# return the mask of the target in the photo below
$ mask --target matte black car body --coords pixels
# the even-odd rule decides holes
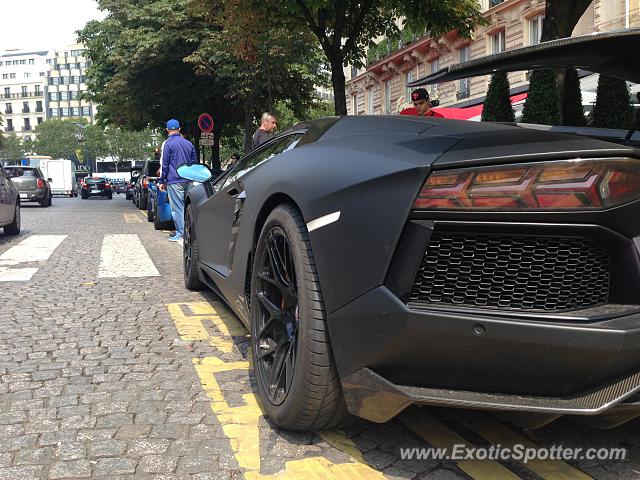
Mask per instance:
[[[280,135],[247,156],[217,180],[192,187],[185,203],[192,206],[199,253],[199,277],[206,285],[218,292],[246,325],[251,322],[249,297],[252,257],[264,220],[275,207],[286,203],[299,209],[306,222],[323,298],[332,350],[349,412],[377,422],[387,421],[412,403],[547,413],[548,419],[563,414],[597,415],[614,407],[640,412],[631,397],[640,390],[640,237],[640,201],[597,211],[549,212],[481,212],[421,211],[412,206],[430,172],[447,169],[571,159],[623,157],[640,160],[638,148],[586,137],[522,128],[518,126],[415,117],[356,116],[324,119],[302,125]],[[414,294],[422,263],[436,240],[464,236],[535,240],[545,249],[548,242],[567,242],[567,248],[595,248],[607,255],[610,280],[606,301],[586,308],[568,308],[549,311],[523,308],[483,307],[417,298]],[[551,295],[543,284],[533,295]],[[333,214],[332,220],[318,225],[315,221]]]

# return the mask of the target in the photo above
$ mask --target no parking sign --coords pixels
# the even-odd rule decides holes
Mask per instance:
[[[206,113],[205,113],[201,115],[200,116],[198,120],[198,125],[201,131],[205,133],[211,133],[214,127],[214,122],[212,116]]]

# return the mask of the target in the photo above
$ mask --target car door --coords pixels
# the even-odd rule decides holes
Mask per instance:
[[[275,140],[266,144],[237,162],[228,173],[218,180],[215,184],[216,193],[197,209],[198,222],[196,234],[198,245],[200,260],[221,275],[225,277],[229,275],[233,250],[232,237],[232,230],[239,217],[240,211],[246,197],[242,180],[246,174],[270,158],[281,153],[294,145],[301,137],[303,133],[295,133]]]
[[[6,175],[4,168],[0,164],[0,225],[4,225],[10,222],[13,217],[13,190]]]

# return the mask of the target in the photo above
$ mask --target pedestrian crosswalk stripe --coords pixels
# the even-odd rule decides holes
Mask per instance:
[[[104,237],[101,251],[98,278],[113,278],[124,277],[131,278],[160,276],[160,275],[137,234],[109,234]]]
[[[34,267],[22,268],[11,268],[23,263],[40,262],[48,260],[51,255],[56,249],[67,237],[67,235],[34,235],[27,238],[0,255],[0,282],[15,281],[29,281],[39,269]]]

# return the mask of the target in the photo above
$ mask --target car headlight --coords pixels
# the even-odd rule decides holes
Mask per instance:
[[[427,179],[414,203],[415,209],[484,210],[525,210],[529,211],[550,210],[577,210],[600,209],[624,204],[640,198],[640,161],[629,158],[596,159],[543,162],[504,166],[446,170],[432,173]]]

